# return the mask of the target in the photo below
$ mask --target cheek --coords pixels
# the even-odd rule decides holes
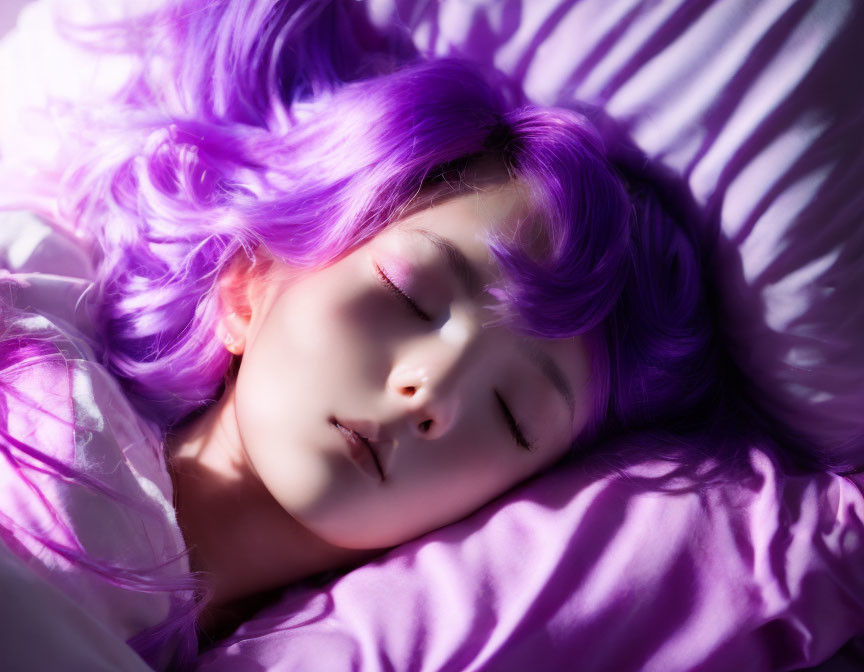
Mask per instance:
[[[288,429],[293,425],[303,427],[306,418],[324,419],[338,410],[354,414],[370,411],[361,404],[379,389],[386,377],[386,352],[381,335],[380,317],[370,291],[356,280],[357,268],[337,265],[286,288],[273,302],[261,320],[243,356],[238,377],[238,393],[245,393],[242,400],[252,425],[253,416],[260,429],[292,434]]]
[[[301,283],[285,292],[273,305],[249,354],[254,357],[256,367],[271,377],[277,372],[286,386],[306,391],[333,395],[339,387],[352,387],[371,378],[370,366],[376,363],[382,340],[384,312],[371,291],[356,280],[356,275],[344,272],[333,272],[329,269],[309,282]]]
[[[243,446],[257,474],[273,497],[297,520],[314,530],[326,531],[362,500],[365,482],[354,473],[356,467],[341,454],[339,438],[327,420],[335,412],[359,414],[369,411],[371,395],[378,392],[374,367],[377,353],[354,314],[362,297],[344,289],[351,286],[342,279],[341,292],[323,277],[312,283],[298,283],[273,302],[244,353],[235,387],[235,416]]]
[[[256,414],[262,419],[270,418],[270,422],[281,417],[287,420],[303,412],[303,404],[325,393],[328,385],[327,352],[333,351],[332,342],[337,336],[338,325],[328,324],[327,315],[320,307],[312,293],[297,292],[276,301],[243,356],[238,377],[238,392],[247,392],[243,399],[248,402],[251,395]]]

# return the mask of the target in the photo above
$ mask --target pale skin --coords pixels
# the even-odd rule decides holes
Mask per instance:
[[[466,191],[410,215],[325,268],[303,275],[276,272],[263,287],[239,269],[223,277],[225,312],[215,332],[228,350],[242,358],[237,376],[204,414],[168,437],[178,516],[191,556],[192,568],[210,573],[216,596],[201,622],[204,627],[235,624],[248,614],[233,608],[251,596],[299,581],[325,570],[361,564],[393,547],[460,519],[562,457],[589,417],[589,359],[582,338],[551,340],[529,338],[503,325],[491,325],[493,298],[481,288],[501,278],[487,244],[488,234],[524,237],[525,201],[512,182],[501,181],[477,191]],[[464,255],[482,284],[472,296],[449,266],[438,245],[419,229],[436,234]],[[372,439],[378,463],[366,451],[365,468],[351,456],[350,442],[336,420]],[[395,285],[415,302],[412,308],[390,285]],[[515,436],[507,412],[520,427]],[[563,380],[549,373],[550,362]]]

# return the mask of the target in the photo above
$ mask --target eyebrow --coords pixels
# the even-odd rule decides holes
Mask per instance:
[[[475,298],[482,292],[483,282],[475,267],[453,242],[428,229],[421,227],[415,227],[407,230],[422,235],[434,244],[448,267],[460,283],[469,297]],[[573,420],[575,397],[566,375],[553,357],[530,341],[519,339],[517,343],[518,348],[535,367],[547,378],[562,397],[569,411],[571,424]]]
[[[433,243],[445,262],[448,268],[459,282],[468,297],[475,298],[481,294],[484,284],[480,274],[475,267],[458,247],[450,240],[428,229],[421,227],[415,227],[407,230],[410,232],[419,234]]]

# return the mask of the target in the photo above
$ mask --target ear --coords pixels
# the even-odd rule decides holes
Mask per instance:
[[[260,248],[255,252],[256,262],[251,261],[242,250],[235,256],[228,268],[224,270],[218,281],[220,316],[215,327],[215,335],[233,355],[241,355],[245,350],[253,315],[261,304],[262,290],[272,258]],[[265,263],[261,264],[264,257]]]

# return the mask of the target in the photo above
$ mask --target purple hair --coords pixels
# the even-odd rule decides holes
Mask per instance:
[[[725,358],[713,320],[709,275],[718,231],[699,215],[686,193],[590,113],[531,106],[499,76],[457,59],[407,60],[408,53],[362,31],[346,2],[185,1],[129,21],[74,31],[79,37],[93,31],[93,49],[140,55],[140,67],[94,125],[87,110],[77,111],[80,154],[57,188],[59,222],[90,242],[97,270],[98,314],[94,316],[102,363],[120,382],[137,411],[167,432],[217,399],[235,362],[213,333],[220,311],[216,282],[235,257],[246,254],[261,269],[269,254],[298,269],[311,270],[331,262],[391,225],[427,189],[478,160],[491,160],[528,190],[535,215],[551,243],[542,259],[499,242],[491,245],[505,281],[496,289],[503,315],[516,330],[543,338],[586,337],[592,358],[593,416],[573,451],[586,454],[613,436],[638,430],[650,437],[717,427],[741,407],[729,392],[733,367]],[[172,664],[179,669],[192,663],[196,649],[193,622],[202,605],[194,601],[181,605],[171,619],[128,642],[150,662],[172,636],[184,639]],[[49,346],[5,334],[0,357],[3,369],[23,358],[57,356]],[[4,455],[11,460],[13,447],[64,476],[117,497],[3,432]],[[190,590],[201,585],[195,577],[165,583],[132,576],[125,584],[137,590]],[[694,457],[677,442],[646,441],[643,447],[684,463]],[[116,580],[111,570],[74,555],[74,561]]]

